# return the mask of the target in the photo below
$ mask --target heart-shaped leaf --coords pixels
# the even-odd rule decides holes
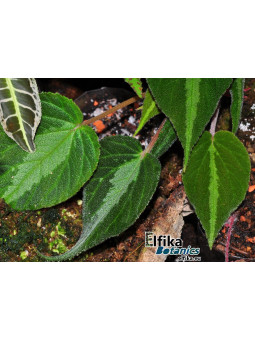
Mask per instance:
[[[78,191],[91,176],[97,165],[99,156],[99,144],[97,136],[93,129],[87,126],[79,126],[83,119],[83,115],[74,102],[58,94],[44,93],[41,96],[42,110],[43,114],[41,123],[35,138],[37,148],[36,152],[27,154],[8,138],[1,128],[0,135],[0,197],[2,198],[16,210],[30,210],[53,206],[70,198]]]
[[[210,79],[194,78],[182,78],[184,79],[175,78],[169,79],[165,78],[153,79],[152,78],[147,80],[152,93],[159,107],[170,119],[175,129],[184,149],[184,171],[185,171],[191,151],[205,127],[214,113],[221,98],[232,82],[232,79],[215,78]]]
[[[238,128],[242,109],[243,103],[244,78],[236,78],[233,82],[233,83],[230,90],[232,101],[230,110],[232,119],[232,132],[236,133]]]
[[[83,211],[83,232],[77,244],[70,250],[66,253],[59,256],[49,257],[42,256],[45,260],[56,261],[69,260],[83,251],[85,251],[111,237],[117,236],[133,224],[146,207],[156,189],[159,179],[161,166],[159,162],[153,155],[143,152],[140,144],[135,138],[120,136],[106,137],[101,142],[101,154],[98,167],[94,175],[88,184],[84,188]]]
[[[34,152],[35,150],[34,139],[36,131],[41,119],[41,106],[36,81],[32,78],[0,78],[0,117],[1,123],[6,134],[11,138],[24,150],[28,152]]]
[[[157,106],[149,90],[147,90],[145,96],[144,102],[143,104],[141,117],[139,125],[134,135],[137,135],[144,126],[150,119],[154,117],[160,113],[160,111]]]
[[[210,248],[212,248],[213,243],[219,231],[230,215],[238,206],[243,200],[248,187],[250,175],[250,162],[248,153],[244,146],[233,133],[226,131],[220,131],[215,134],[213,139],[210,133],[206,131],[201,138],[193,150],[188,164],[186,172],[183,177],[184,186],[188,197],[195,209],[196,213],[202,224],[207,236]]]
[[[141,78],[124,78],[126,82],[130,85],[136,94],[141,98],[142,98],[142,83],[140,79]]]

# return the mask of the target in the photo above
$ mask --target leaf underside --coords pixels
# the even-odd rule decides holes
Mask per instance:
[[[66,200],[74,195],[84,184],[91,176],[97,165],[99,154],[99,144],[97,136],[93,130],[87,126],[76,127],[83,121],[83,116],[80,110],[72,101],[58,94],[42,93],[41,98],[42,110],[43,114],[41,123],[38,129],[35,140],[37,147],[36,152],[32,153],[21,152],[18,146],[9,139],[1,128],[0,135],[0,197],[4,199],[11,207],[17,210],[33,210],[53,206]]]
[[[244,78],[236,78],[233,82],[233,83],[230,90],[231,98],[231,106],[230,110],[232,119],[232,133],[236,133],[239,126],[239,122],[240,120],[243,103]]]
[[[151,78],[147,80],[153,96],[162,112],[169,118],[175,129],[184,149],[184,171],[187,165],[190,154],[193,147],[202,133],[210,119],[214,113],[222,96],[229,87],[233,79],[213,78],[215,79],[203,78],[185,78],[181,79],[177,78],[163,78],[155,79]]]
[[[11,138],[24,150],[28,152],[34,152],[35,150],[34,139],[36,131],[41,119],[41,105],[38,91],[35,79],[31,78],[0,78],[0,117],[2,126],[6,134]]]
[[[186,172],[183,177],[183,181],[186,193],[191,203],[194,207],[197,215],[201,222],[207,236],[210,248],[212,248],[214,240],[217,236],[219,231],[230,215],[238,206],[243,201],[248,187],[250,175],[250,162],[248,153],[243,145],[233,133],[226,131],[220,131],[216,133],[213,139],[210,133],[206,131],[202,136],[192,152],[187,168]]]
[[[142,87],[142,83],[140,79],[141,78],[124,78],[126,82],[130,85],[136,94],[141,98],[142,98],[142,91],[143,91]]]
[[[83,212],[83,232],[78,242],[73,248],[63,255],[43,258],[50,261],[57,261],[70,260],[77,255],[101,243],[107,239],[118,235],[131,226],[143,211],[147,205],[156,189],[159,179],[161,166],[159,162],[152,154],[146,154],[143,158],[142,148],[139,142],[135,138],[120,136],[105,137],[101,142],[101,154],[98,167],[94,175],[88,184],[84,187]]]

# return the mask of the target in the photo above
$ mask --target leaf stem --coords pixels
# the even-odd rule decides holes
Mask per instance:
[[[167,118],[165,118],[162,122],[156,133],[152,138],[149,144],[145,150],[144,150],[142,154],[142,158],[144,157],[146,153],[150,153],[156,142],[163,127],[166,122]]]
[[[89,119],[82,122],[80,125],[88,125],[104,118],[111,114],[115,113],[116,111],[134,103],[140,99],[142,99],[138,96],[134,96],[134,97],[128,99],[118,104],[112,108],[95,117]],[[143,99],[145,95],[145,93],[144,92],[143,95]]]

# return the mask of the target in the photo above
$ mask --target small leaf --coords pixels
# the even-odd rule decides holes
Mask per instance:
[[[156,189],[159,179],[161,167],[159,161],[152,155],[147,153],[144,155],[140,144],[135,138],[120,136],[106,137],[101,142],[101,154],[98,167],[94,175],[88,184],[84,188],[83,211],[83,231],[79,240],[75,246],[65,254],[55,257],[47,257],[43,256],[44,260],[55,261],[69,260],[82,252],[87,250],[111,237],[117,236],[133,224],[146,207]]]
[[[169,120],[166,117],[166,121],[160,133],[159,134],[158,138],[152,149],[150,153],[156,157],[158,158],[162,156],[171,146],[175,141],[176,139],[176,135],[174,130]]]
[[[239,124],[243,103],[244,78],[236,78],[233,82],[233,83],[230,89],[231,99],[232,100],[230,109],[232,120],[232,132],[236,134]]]
[[[175,129],[184,149],[184,171],[185,171],[191,151],[205,127],[214,113],[222,96],[231,84],[232,79],[215,78],[210,79],[194,78],[185,78],[181,79],[177,78],[170,79],[164,78],[159,79],[149,79],[147,80],[153,96],[159,107],[169,118]]]
[[[143,105],[142,113],[139,125],[134,135],[137,135],[139,132],[149,120],[160,113],[160,111],[157,106],[149,90],[146,91],[144,102]]]
[[[0,115],[1,123],[6,134],[11,138],[24,150],[28,152],[34,152],[35,150],[34,139],[36,131],[41,119],[41,106],[36,81],[32,78],[0,78]]]
[[[130,85],[136,94],[141,98],[142,98],[142,91],[143,91],[142,87],[142,83],[140,79],[141,78],[124,78],[126,82]]]
[[[226,131],[220,131],[216,133],[213,139],[210,133],[206,131],[200,139],[198,143],[193,150],[187,168],[187,170],[183,177],[184,186],[188,197],[195,209],[196,213],[202,224],[207,236],[210,248],[212,248],[215,239],[219,231],[230,215],[244,199],[248,187],[250,175],[250,162],[248,153],[244,146],[233,133]]]
[[[66,98],[58,94],[41,93],[42,113],[43,111],[42,120],[35,139],[37,147],[37,151],[29,154],[21,151],[19,147],[8,138],[1,129],[0,134],[0,197],[4,199],[13,208],[17,210],[33,210],[52,206],[62,202],[73,196],[84,184],[91,176],[97,165],[99,154],[99,144],[97,136],[93,129],[87,126],[77,126],[83,121],[83,116],[80,110],[73,101]]]

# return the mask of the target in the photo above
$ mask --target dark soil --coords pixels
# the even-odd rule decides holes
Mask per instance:
[[[0,199],[0,261],[41,261],[37,254],[36,250],[48,255],[52,255],[64,253],[76,243],[82,230],[81,206],[82,202],[82,192],[80,191],[76,196],[56,207],[29,212],[15,212]],[[140,251],[144,245],[144,232],[152,228],[151,224],[160,202],[168,198],[171,193],[181,182],[181,175],[183,152],[180,145],[177,141],[170,150],[161,158],[162,170],[159,186],[152,200],[144,212],[132,227],[118,237],[113,238],[77,257],[74,261],[90,261],[94,262],[103,261],[136,261]],[[237,135],[246,147],[250,155],[252,164],[252,171],[249,191],[244,201],[237,211],[237,220],[233,228],[230,246],[230,261],[253,261],[255,257],[255,224],[254,220],[255,212],[254,204],[255,198],[255,148],[253,134],[255,139],[255,127],[253,103],[255,103],[255,80],[247,78],[245,88],[251,88],[245,92],[242,120],[243,125],[247,127],[247,131],[239,130]],[[58,92],[76,101],[82,110],[85,119],[100,113],[133,95],[127,84],[121,79],[106,80],[102,79],[85,80],[79,79],[38,79],[40,90]],[[201,261],[224,261],[227,229],[224,225],[216,240],[212,251],[210,252],[204,232],[196,216],[193,214],[186,217],[182,235],[184,246],[201,247]],[[140,112],[137,108],[143,103],[140,102],[118,111],[115,115],[94,123],[93,127],[98,134],[100,139],[106,136],[119,134],[132,136],[139,122]],[[162,115],[151,120],[137,137],[145,148],[148,143],[162,120]],[[230,129],[229,105],[230,99],[226,96],[222,109],[218,127],[222,129]],[[102,86],[119,87],[96,90]],[[176,257],[172,256],[166,261],[176,261]]]

